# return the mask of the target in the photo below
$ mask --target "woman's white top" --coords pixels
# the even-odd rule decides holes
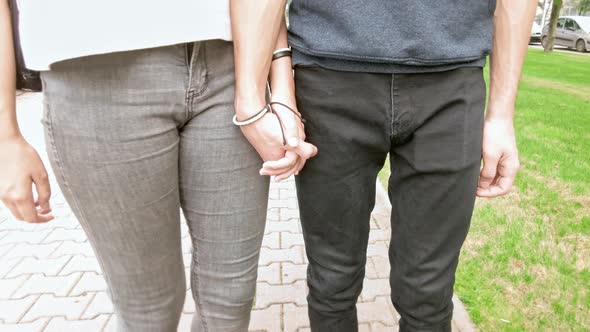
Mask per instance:
[[[229,0],[19,0],[20,18],[20,38],[26,64],[29,69],[38,70],[48,70],[51,64],[59,61],[83,56],[157,47],[195,41],[214,39],[232,40],[229,15]]]

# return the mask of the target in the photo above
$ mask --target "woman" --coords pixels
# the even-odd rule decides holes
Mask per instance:
[[[44,88],[44,123],[48,153],[61,190],[89,238],[105,276],[118,319],[120,331],[172,331],[176,329],[184,301],[186,289],[180,239],[179,208],[184,212],[192,240],[191,288],[196,307],[192,331],[246,331],[254,295],[258,256],[264,229],[269,179],[258,175],[261,159],[276,162],[278,170],[272,173],[279,180],[299,171],[308,157],[315,153],[314,147],[303,142],[302,126],[295,113],[289,110],[289,98],[281,98],[281,80],[273,80],[274,98],[286,106],[274,105],[273,112],[252,123],[243,122],[259,110],[241,103],[234,114],[234,69],[228,1],[180,0],[135,3],[117,1],[77,2],[63,1],[23,1],[20,10],[20,36],[26,63],[29,68],[41,71]],[[9,11],[6,1],[0,1],[0,152],[0,198],[17,219],[37,223],[51,221],[50,192],[45,169],[36,152],[21,136],[15,116],[14,64]],[[36,202],[31,189],[33,183],[37,192]]]

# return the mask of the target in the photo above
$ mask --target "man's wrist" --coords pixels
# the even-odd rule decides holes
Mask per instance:
[[[293,94],[279,94],[273,93],[271,97],[271,101],[274,102],[279,102],[287,105],[291,107],[296,107],[296,102],[295,98]]]

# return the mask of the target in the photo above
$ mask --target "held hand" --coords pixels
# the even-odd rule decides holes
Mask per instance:
[[[273,104],[273,108],[283,123],[285,131],[286,144],[283,148],[286,150],[285,157],[278,160],[274,160],[265,162],[260,172],[261,175],[269,175],[274,177],[274,181],[278,182],[286,179],[294,174],[297,175],[304,166],[306,161],[317,154],[317,148],[313,145],[305,141],[305,135],[304,126],[299,114],[295,115],[293,111],[297,112],[296,108],[289,106],[294,110],[292,111],[280,104]],[[284,104],[291,105],[296,104],[292,102]]]
[[[50,213],[51,209],[49,200],[51,195],[47,172],[37,152],[21,137],[5,139],[0,140],[0,199],[11,212],[16,219],[33,223],[42,223],[50,221],[54,218]],[[34,183],[37,194],[37,199],[35,202],[32,187]]]
[[[477,196],[482,197],[495,197],[507,194],[511,189],[520,166],[517,149],[513,124],[511,120],[497,119],[487,119],[484,126],[483,147],[483,166],[480,175],[477,192]]]
[[[276,160],[283,158],[285,155],[285,150],[283,146],[283,139],[279,121],[275,115],[270,113],[267,113],[260,119],[253,123],[239,127],[243,134],[260,155],[263,161]]]

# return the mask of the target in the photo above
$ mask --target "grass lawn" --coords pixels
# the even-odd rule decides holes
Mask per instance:
[[[528,54],[518,96],[515,123],[522,166],[513,192],[507,196],[491,200],[479,199],[476,204],[471,230],[462,254],[457,276],[456,292],[466,306],[475,324],[483,331],[590,331],[590,56],[564,53],[545,54],[540,50],[531,50]],[[389,173],[387,165],[380,175],[380,180],[385,184]]]

